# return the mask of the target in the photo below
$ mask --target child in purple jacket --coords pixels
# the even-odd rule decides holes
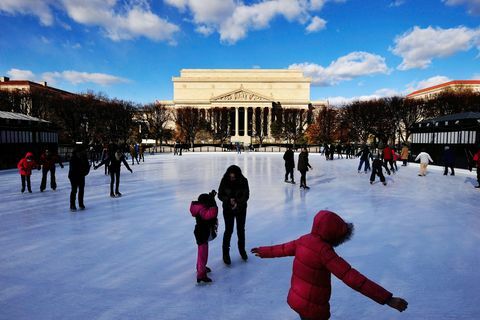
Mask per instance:
[[[212,271],[207,267],[208,255],[208,241],[215,239],[218,223],[217,217],[218,213],[218,209],[215,201],[216,191],[212,190],[209,194],[202,194],[199,196],[197,201],[192,201],[190,208],[191,215],[196,218],[196,223],[194,233],[198,247],[197,263],[196,267],[197,271],[197,283],[204,282],[208,283],[213,281],[207,276],[207,273]]]

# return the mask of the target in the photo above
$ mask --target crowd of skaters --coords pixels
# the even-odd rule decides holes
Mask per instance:
[[[133,171],[128,164],[124,150],[128,150],[132,159],[132,166],[136,160],[137,165],[144,161],[144,147],[138,144],[126,145],[121,146],[112,143],[104,146],[100,153],[94,145],[87,148],[80,145],[75,147],[70,155],[68,176],[71,185],[70,202],[70,211],[77,211],[77,194],[78,196],[78,206],[81,210],[85,210],[84,197],[85,178],[89,173],[92,166],[95,170],[104,165],[105,167],[105,175],[110,175],[110,196],[114,198],[122,195],[119,190],[120,180],[120,169],[122,163],[129,171],[133,173]],[[24,158],[20,159],[17,165],[21,179],[21,193],[27,192],[32,193],[31,179],[32,171],[36,169],[43,172],[40,186],[41,193],[46,189],[48,177],[50,177],[50,186],[52,190],[56,190],[57,186],[56,177],[56,164],[58,164],[63,170],[64,166],[58,154],[48,149],[46,149],[37,160],[32,152],[27,152]]]
[[[379,285],[370,280],[353,268],[335,252],[334,248],[351,238],[353,225],[344,221],[339,215],[330,211],[321,210],[315,216],[311,232],[293,241],[278,245],[252,248],[251,252],[261,258],[268,258],[294,256],[292,280],[287,302],[299,315],[301,319],[328,319],[330,315],[329,302],[331,286],[329,277],[332,273],[346,284],[380,304],[384,304],[403,312],[408,304],[404,299],[397,297]],[[245,227],[249,194],[248,181],[238,166],[233,165],[227,168],[218,188],[218,197],[222,204],[225,227],[222,245],[222,258],[225,265],[231,266],[230,251],[230,244],[235,224],[237,228],[238,251],[243,261],[247,261],[248,257],[245,246]],[[108,172],[111,176],[110,193],[112,197],[122,196],[119,190],[120,168],[122,163],[132,173],[122,149],[111,144],[102,154],[97,164],[88,160],[87,151],[79,147],[75,148],[70,159],[69,178],[71,183],[70,206],[72,211],[76,210],[77,193],[79,209],[85,209],[83,200],[85,181],[92,165],[95,170],[104,165],[108,168]],[[196,268],[197,272],[197,283],[209,283],[213,281],[207,274],[213,271],[207,266],[208,258],[208,242],[216,238],[218,223],[218,209],[215,199],[217,192],[213,191],[199,195],[197,200],[191,202],[190,212],[196,221],[194,233],[198,248]],[[404,145],[399,154],[392,146],[387,145],[373,156],[367,145],[357,152],[354,147],[343,149],[324,147],[322,151],[329,161],[333,159],[334,150],[341,153],[344,149],[348,158],[360,157],[358,172],[364,167],[364,173],[371,171],[370,184],[378,176],[385,186],[384,168],[389,175],[398,171],[397,160],[403,160],[403,166],[407,165],[409,154],[408,146]],[[18,164],[22,182],[22,192],[27,188],[31,193],[30,176],[33,169],[42,169],[41,192],[45,189],[47,176],[50,171],[51,189],[56,190],[55,164],[63,165],[58,156],[46,150],[37,163],[32,153],[28,153]],[[306,173],[313,168],[308,161],[308,149],[303,147],[298,157],[297,169],[300,173],[300,188],[309,189],[306,183]],[[295,184],[294,175],[295,162],[293,149],[289,147],[282,157],[285,161],[285,182]],[[449,170],[454,176],[454,153],[446,147],[442,158],[445,165],[445,176]],[[425,176],[428,164],[433,161],[428,153],[422,151],[414,161],[420,160],[420,176]],[[133,166],[136,159],[137,166],[143,158],[134,146],[130,151]],[[473,157],[477,170],[477,178],[480,186],[480,149]],[[314,295],[306,294],[308,292],[318,292]]]

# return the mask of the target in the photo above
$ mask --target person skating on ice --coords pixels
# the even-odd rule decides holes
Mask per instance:
[[[389,306],[401,312],[407,309],[408,303],[404,299],[397,297],[378,284],[370,280],[355,269],[335,252],[334,248],[349,240],[353,232],[353,224],[347,223],[338,215],[330,211],[322,210],[315,215],[311,232],[293,241],[278,245],[253,248],[252,253],[261,258],[276,258],[290,256],[294,256],[291,283],[287,301],[288,305],[299,314],[301,319],[326,320],[330,318],[331,274],[342,280],[345,284],[380,304]]]
[[[108,156],[106,160],[104,160],[93,168],[95,170],[104,165],[108,166],[111,179],[110,184],[110,195],[112,198],[117,196],[121,198],[122,194],[119,191],[121,164],[123,163],[128,170],[133,173],[132,169],[129,166],[126,160],[124,155],[119,148],[115,153]],[[113,188],[115,182],[115,193]]]
[[[295,166],[294,157],[294,153],[292,149],[293,148],[289,146],[287,150],[285,152],[283,156],[283,158],[285,162],[285,182],[289,182],[288,179],[288,175],[290,175],[290,179],[291,179],[290,183],[295,184],[294,177],[294,170]]]
[[[391,174],[389,169],[388,169],[387,165],[384,161],[383,162],[377,154],[372,162],[372,170],[370,178],[370,184],[373,184],[377,176],[379,177],[381,182],[386,186],[387,185],[385,177],[383,173],[383,168],[385,168],[389,176]]]
[[[395,170],[393,162],[393,153],[394,153],[392,149],[389,145],[385,145],[387,146],[383,149],[383,158],[385,165],[390,164],[390,169],[394,174],[395,172]]]
[[[422,149],[422,152],[416,156],[415,161],[421,160],[420,161],[420,170],[418,176],[425,176],[426,174],[427,168],[429,163],[432,162],[433,164],[433,161],[429,154],[424,150],[426,149]]]
[[[225,225],[225,229],[222,246],[223,260],[225,264],[230,265],[231,261],[229,253],[231,237],[233,233],[234,226],[235,220],[237,224],[238,249],[241,257],[245,262],[248,258],[245,248],[245,228],[247,208],[247,202],[249,198],[249,188],[248,181],[243,175],[240,168],[235,165],[230,165],[224,175],[218,189],[218,197],[222,202],[223,214]]]
[[[53,154],[47,148],[40,158],[40,164],[42,167],[42,178],[40,188],[41,193],[46,189],[47,177],[49,171],[50,173],[50,185],[52,190],[56,190],[57,185],[56,182],[56,178],[55,173],[56,169],[55,164],[58,163],[62,169],[64,168],[63,164],[57,154]]]
[[[300,173],[301,173],[300,184],[300,188],[309,189],[311,188],[307,186],[306,181],[306,174],[309,169],[313,169],[311,165],[309,163],[308,156],[308,152],[306,147],[304,147],[299,155],[298,160],[297,168]]]
[[[89,173],[91,164],[89,163],[87,155],[85,150],[78,146],[74,150],[71,157],[70,161],[68,177],[70,181],[71,185],[70,202],[70,211],[77,211],[76,204],[76,196],[78,190],[78,203],[81,210],[85,210],[84,201],[84,196],[85,178]]]
[[[197,201],[192,201],[190,207],[190,214],[196,219],[196,223],[194,231],[196,242],[198,246],[196,270],[197,270],[197,283],[204,282],[208,283],[213,281],[206,275],[212,270],[207,267],[208,257],[208,242],[214,239],[217,234],[218,221],[217,217],[218,213],[218,209],[215,200],[216,193],[213,189],[209,194],[202,194],[199,196]]]
[[[402,146],[400,157],[403,162],[402,166],[407,166],[409,155],[409,150],[407,145],[405,144],[403,144],[403,148]]]
[[[369,149],[367,145],[365,145],[362,150],[358,153],[357,152],[356,156],[361,158],[360,159],[359,165],[357,170],[359,174],[361,170],[363,165],[364,165],[364,171],[366,175],[367,171],[367,170],[371,170],[370,165],[370,159],[373,160],[373,158],[372,154]]]
[[[444,164],[444,175],[448,175],[448,171],[449,167],[451,171],[451,175],[454,176],[455,174],[454,168],[455,162],[455,155],[453,151],[449,146],[445,146],[444,149],[442,156]]]
[[[29,193],[32,193],[31,186],[31,179],[30,179],[32,172],[32,170],[36,168],[36,169],[40,170],[41,168],[34,159],[34,156],[32,152],[27,152],[24,158],[23,158],[18,162],[17,167],[19,169],[19,173],[21,177],[21,182],[22,186],[21,191],[24,194],[26,186]]]
[[[480,147],[479,149],[475,154],[473,157],[473,161],[476,166],[477,172],[477,179],[478,185],[474,187],[476,188],[480,188]]]

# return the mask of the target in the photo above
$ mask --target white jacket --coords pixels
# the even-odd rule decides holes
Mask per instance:
[[[430,162],[434,162],[433,161],[428,153],[424,152],[420,152],[422,153],[418,154],[415,160],[416,161],[420,159],[420,163],[427,164],[428,164],[430,160]]]

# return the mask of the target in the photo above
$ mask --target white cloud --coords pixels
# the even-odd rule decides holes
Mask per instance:
[[[402,6],[405,2],[405,0],[394,0],[396,1],[392,1],[389,6],[392,7],[397,7]]]
[[[313,17],[310,23],[306,28],[306,29],[308,33],[315,32],[316,32],[325,28],[326,24],[326,21],[323,19],[316,16],[314,17]]]
[[[126,0],[124,1],[112,0],[0,0],[0,12],[5,12],[9,14],[14,14],[33,15],[38,17],[43,25],[51,26],[56,22],[51,9],[55,7],[59,10],[64,10],[69,17],[74,21],[80,24],[98,27],[102,29],[107,37],[115,41],[133,39],[139,37],[145,37],[155,41],[167,41],[174,44],[173,36],[180,30],[178,26],[160,17],[151,11],[147,1],[143,0]],[[68,30],[72,28],[69,25],[58,19],[57,24]]]
[[[452,6],[459,5],[466,5],[468,8],[468,12],[473,15],[480,15],[480,0],[444,0],[442,1],[446,3],[446,5]]]
[[[61,72],[46,72],[42,74],[42,78],[51,83],[55,83],[59,80],[63,80],[71,83],[77,85],[83,83],[94,83],[102,86],[106,86],[119,83],[125,83],[130,81],[124,78],[102,73],[93,73],[81,72],[70,70]]]
[[[69,82],[75,85],[83,83],[94,83],[102,86],[106,86],[121,83],[126,83],[130,81],[124,78],[102,73],[89,73],[70,70],[59,72],[56,71],[52,72],[45,72],[40,75],[37,75],[33,72],[29,70],[24,70],[12,68],[6,73],[14,80],[27,80],[39,82],[40,81],[46,81],[52,84],[58,83],[58,81],[64,81]]]
[[[299,69],[303,71],[305,75],[311,77],[313,85],[326,86],[331,86],[343,81],[351,80],[358,77],[376,74],[388,74],[390,71],[387,66],[383,57],[366,52],[353,52],[343,56],[332,62],[328,67],[324,67],[317,64],[306,62],[305,63],[293,64],[288,67],[290,69]]]
[[[228,43],[234,43],[246,37],[249,31],[254,30],[264,29],[268,27],[271,21],[277,17],[282,17],[291,22],[297,22],[303,24],[309,23],[307,31],[311,32],[320,30],[327,23],[322,19],[312,15],[312,12],[320,10],[327,1],[336,2],[344,2],[341,0],[261,0],[252,4],[247,4],[243,1],[237,0],[165,0],[166,3],[178,9],[182,12],[189,11],[193,18],[192,22],[197,25],[197,32],[204,34],[208,32],[216,31],[220,36],[221,41]]]
[[[455,28],[446,29],[429,27],[422,29],[416,25],[412,30],[408,31],[402,35],[395,38],[395,46],[391,51],[403,59],[402,63],[398,66],[398,70],[406,70],[414,68],[427,68],[431,63],[434,58],[448,57],[460,51],[467,51],[476,46],[480,48],[480,29],[472,29],[462,26]]]
[[[204,35],[205,36],[207,36],[213,33],[215,30],[212,28],[204,25],[200,25],[194,30],[197,32]]]
[[[417,81],[412,82],[408,84],[407,83],[407,87],[406,91],[409,93],[429,87],[433,86],[447,82],[452,81],[449,77],[437,75],[417,82]]]
[[[8,72],[7,70],[7,75],[13,80],[28,80],[33,81],[35,80],[35,76],[33,72],[29,70],[24,70],[12,68]]]
[[[70,0],[62,0],[65,9],[70,18],[76,22],[82,24],[101,27],[107,36],[114,41],[127,40],[142,36],[157,41],[168,41],[173,42],[173,35],[179,31],[179,27],[161,18],[152,12],[147,4],[142,1],[132,2],[124,7],[116,10],[116,0],[86,0],[82,1]]]
[[[372,94],[359,96],[349,97],[338,96],[325,98],[325,100],[328,100],[329,104],[335,106],[343,106],[351,103],[357,101],[365,101],[376,100],[382,98],[390,97],[395,96],[402,96],[402,94],[396,90],[388,88],[384,88],[376,91]]]
[[[37,17],[42,25],[49,26],[53,24],[54,20],[50,5],[54,1],[48,0],[0,0],[0,12],[4,12],[13,15],[19,14],[26,15],[32,15]]]

